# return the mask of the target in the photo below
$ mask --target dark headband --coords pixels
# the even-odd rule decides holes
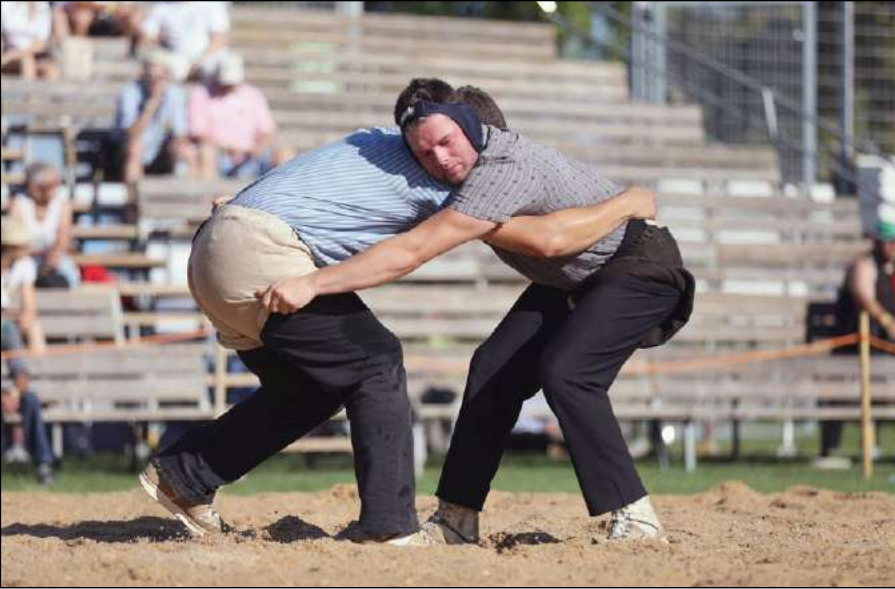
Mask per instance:
[[[442,114],[452,119],[463,131],[475,150],[480,153],[484,147],[484,138],[480,119],[474,108],[466,103],[453,103],[449,104],[424,101],[420,101],[406,110],[399,122],[402,132],[415,120],[437,114]]]

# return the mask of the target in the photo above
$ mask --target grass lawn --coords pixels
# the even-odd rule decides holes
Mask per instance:
[[[782,460],[775,457],[774,451],[780,439],[744,442],[741,460],[734,462],[721,458],[701,460],[695,474],[683,471],[680,446],[672,446],[672,467],[663,470],[651,459],[639,461],[638,468],[648,489],[655,494],[683,494],[700,492],[726,480],[741,480],[760,492],[773,492],[799,484],[842,491],[886,491],[895,494],[895,427],[882,428],[881,441],[886,459],[876,463],[874,479],[865,483],[860,474],[858,430],[856,426],[847,426],[841,455],[855,457],[854,466],[847,470],[821,470],[812,466],[811,459],[818,446],[816,436],[800,438],[798,442],[802,458]],[[237,493],[315,491],[328,488],[335,484],[354,484],[354,475],[349,456],[319,457],[312,468],[302,455],[274,456],[243,479],[228,488],[227,492]],[[551,460],[542,455],[506,455],[492,488],[507,491],[562,492],[578,492],[578,485],[568,460]],[[128,471],[128,460],[122,456],[103,455],[84,460],[66,458],[58,470],[56,484],[49,489],[54,492],[87,492],[128,490],[136,487],[136,475]],[[31,470],[12,469],[4,466],[2,472],[2,491],[40,489]],[[418,493],[433,494],[440,474],[441,456],[431,460],[418,484]]]

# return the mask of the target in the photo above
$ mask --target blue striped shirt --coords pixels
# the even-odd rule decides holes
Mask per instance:
[[[376,128],[360,130],[338,141],[304,153],[264,175],[241,191],[229,204],[260,210],[279,218],[292,227],[313,252],[317,266],[334,264],[362,251],[379,242],[414,227],[449,204],[452,188],[431,178],[417,163],[407,148],[398,129]]]

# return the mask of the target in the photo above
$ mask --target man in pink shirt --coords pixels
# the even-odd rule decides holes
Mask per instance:
[[[244,82],[244,70],[242,58],[234,53],[229,53],[221,59],[212,82],[194,89],[190,97],[189,109],[190,135],[199,145],[200,175],[204,178],[213,178],[217,176],[250,179],[257,177],[290,158],[292,154],[288,150],[275,148],[276,128],[267,100],[259,89]]]

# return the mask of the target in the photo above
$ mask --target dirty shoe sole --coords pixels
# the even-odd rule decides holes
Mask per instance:
[[[145,472],[141,472],[139,478],[141,485],[145,491],[154,501],[162,506],[175,516],[187,529],[191,535],[198,537],[202,537],[206,535],[207,531],[193,521],[185,511],[175,503],[169,499],[167,495],[160,491],[158,485],[147,476]]]

